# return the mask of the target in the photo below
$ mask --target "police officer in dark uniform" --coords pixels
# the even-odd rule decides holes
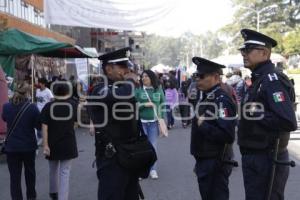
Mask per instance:
[[[89,101],[95,104],[90,107],[91,118],[95,127],[95,137],[96,155],[97,175],[99,180],[98,195],[98,200],[138,200],[138,176],[131,171],[125,169],[120,166],[117,160],[115,144],[137,136],[140,132],[140,127],[139,127],[136,115],[136,102],[134,96],[134,87],[133,83],[137,80],[137,76],[131,73],[128,66],[132,66],[129,59],[130,48],[126,48],[105,54],[99,57],[102,62],[103,71],[107,78],[106,80],[95,87],[92,92],[92,96]],[[119,108],[120,112],[117,111]]]
[[[297,124],[293,107],[293,103],[295,96],[293,87],[285,75],[277,71],[270,60],[271,52],[271,48],[276,46],[277,42],[273,39],[265,35],[255,31],[247,29],[242,29],[241,33],[244,39],[244,44],[240,49],[244,62],[245,67],[252,71],[252,85],[248,90],[242,102],[242,113],[238,131],[238,142],[242,156],[243,173],[246,196],[246,200],[264,200],[268,199],[268,190],[270,190],[271,200],[284,200],[284,190],[289,174],[289,167],[285,165],[274,165],[273,158],[282,161],[288,161],[289,157],[287,148],[290,132],[296,129]],[[276,173],[272,175],[272,169]]]
[[[234,140],[236,121],[236,107],[232,100],[220,86],[220,78],[221,70],[224,66],[199,57],[195,57],[191,60],[197,65],[197,74],[195,72],[197,88],[202,91],[202,95],[199,95],[199,100],[195,106],[195,116],[192,121],[191,142],[191,154],[195,157],[196,163],[194,170],[197,176],[201,196],[203,200],[228,200],[229,198],[228,180],[232,170],[232,166],[228,164],[233,155],[231,146]]]

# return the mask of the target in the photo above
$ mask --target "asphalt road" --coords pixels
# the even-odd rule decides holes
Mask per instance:
[[[201,200],[195,175],[192,170],[194,166],[194,159],[189,153],[190,133],[190,129],[182,129],[178,124],[175,128],[171,130],[168,138],[159,138],[158,165],[158,170],[159,180],[146,179],[141,181],[142,187],[147,200]],[[77,134],[79,157],[73,161],[71,176],[70,191],[70,200],[93,200],[97,199],[97,186],[96,169],[91,167],[94,159],[94,138],[87,134],[87,129],[78,129]],[[299,190],[300,180],[300,164],[299,160],[300,144],[300,140],[292,140],[291,145],[291,156],[298,161],[298,167],[291,169],[290,176],[286,190],[286,200],[300,200]],[[48,194],[48,162],[43,158],[42,154],[39,154],[36,161],[37,184],[36,187],[38,195],[38,200],[45,200],[49,199]],[[242,175],[241,171],[241,167],[234,169],[230,179],[230,199],[235,200],[240,200],[244,199],[244,192]],[[0,200],[10,200],[9,189],[9,176],[6,164],[0,164]],[[235,150],[236,160],[240,161],[240,156],[235,145]],[[23,194],[25,194],[24,185],[24,176],[23,179]],[[297,139],[298,133],[291,136]]]

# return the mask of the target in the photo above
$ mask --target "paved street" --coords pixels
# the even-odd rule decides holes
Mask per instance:
[[[189,153],[190,129],[182,129],[177,125],[170,133],[169,138],[161,138],[159,141],[159,180],[142,180],[141,184],[147,200],[199,200],[200,196],[198,190],[195,176],[192,171],[194,163],[193,159]],[[88,135],[86,129],[78,129],[77,133],[79,154],[79,158],[74,161],[71,175],[70,196],[70,200],[95,200],[97,192],[97,180],[95,170],[92,166],[94,149],[93,141],[93,137]],[[300,200],[299,190],[300,180],[300,130],[299,133],[292,134],[292,140],[290,144],[290,149],[293,159],[297,158],[298,166],[291,171],[286,191],[286,200]],[[36,164],[37,176],[37,184],[38,200],[44,200],[49,199],[48,194],[48,164],[41,154],[38,155]],[[230,181],[231,200],[240,200],[244,199],[244,192],[242,180],[241,168],[239,167],[233,171]],[[0,200],[9,200],[9,176],[6,164],[0,164]],[[236,160],[241,161],[236,148]]]

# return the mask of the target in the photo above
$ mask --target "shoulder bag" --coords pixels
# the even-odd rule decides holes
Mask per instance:
[[[142,135],[132,139],[125,141],[123,141],[115,145],[117,153],[117,158],[119,163],[122,167],[131,171],[137,174],[137,176],[143,178],[147,178],[154,163],[156,162],[157,158],[156,152],[154,148],[148,139],[146,135],[142,134]]]

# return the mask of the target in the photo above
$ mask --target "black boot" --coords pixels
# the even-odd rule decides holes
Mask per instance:
[[[58,193],[49,193],[50,198],[53,200],[58,200]]]

